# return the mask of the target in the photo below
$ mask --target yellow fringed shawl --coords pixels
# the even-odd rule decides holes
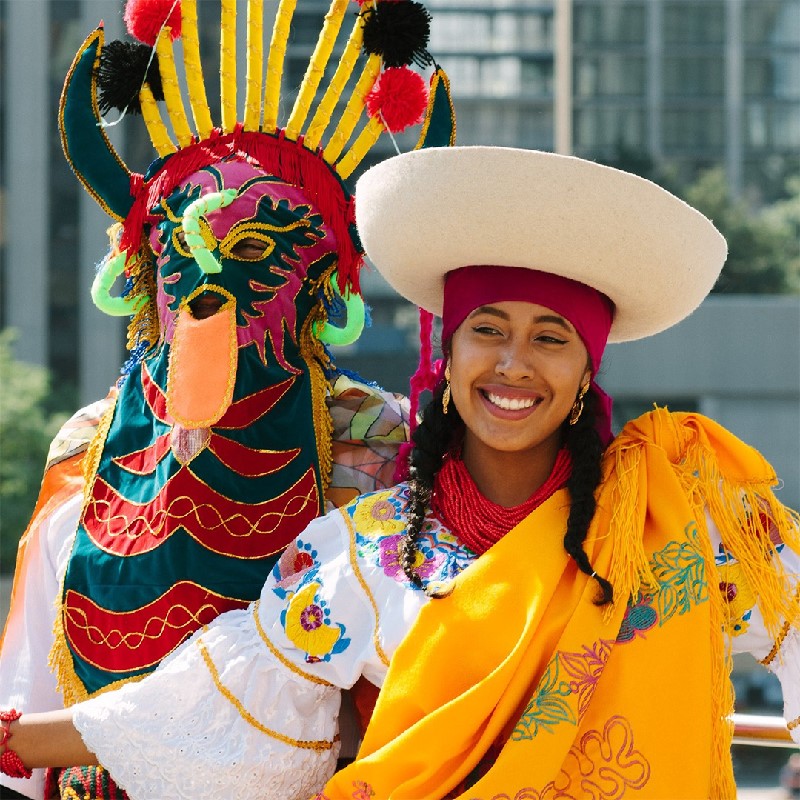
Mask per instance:
[[[608,609],[594,606],[597,588],[564,553],[562,539],[568,512],[568,494],[562,489],[457,577],[452,595],[427,604],[395,654],[357,760],[332,778],[319,799],[442,800],[467,778],[495,740],[505,743],[493,767],[458,798],[465,800],[553,800],[557,798],[735,798],[730,756],[732,695],[729,650],[723,632],[730,621],[707,531],[706,511],[757,597],[768,630],[776,634],[784,619],[799,620],[800,611],[773,547],[776,531],[787,545],[799,551],[798,515],[780,504],[771,491],[776,476],[762,456],[706,417],[657,410],[627,425],[607,450],[597,509],[585,546],[593,567],[613,581],[616,603]]]

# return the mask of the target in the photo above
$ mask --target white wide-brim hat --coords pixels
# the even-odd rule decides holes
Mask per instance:
[[[508,148],[476,146],[422,149],[387,159],[365,172],[356,185],[356,223],[368,257],[392,287],[412,303],[441,316],[445,274],[470,265],[491,265],[528,268],[556,274],[587,284],[608,296],[616,306],[609,342],[633,340],[662,331],[689,315],[710,292],[726,260],[727,242],[706,217],[658,185],[634,175],[582,159],[543,152]]]

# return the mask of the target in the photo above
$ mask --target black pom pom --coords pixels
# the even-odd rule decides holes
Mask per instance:
[[[96,72],[98,91],[98,103],[101,114],[105,115],[111,109],[139,114],[141,110],[139,92],[147,71],[147,81],[156,100],[164,100],[160,74],[156,55],[151,62],[151,48],[146,45],[116,40],[110,42],[102,49]]]
[[[431,16],[422,4],[413,0],[381,0],[375,6],[364,13],[363,48],[369,54],[381,55],[385,67],[395,67],[406,66],[414,62],[421,66],[425,66],[433,62],[426,49],[430,34],[430,24]]]

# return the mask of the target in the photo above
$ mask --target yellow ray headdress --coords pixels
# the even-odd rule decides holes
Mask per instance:
[[[296,0],[280,0],[268,49],[264,51],[264,0],[248,0],[246,91],[240,114],[237,104],[235,0],[221,0],[220,71],[221,120],[215,124],[209,107],[200,56],[196,0],[129,0],[125,15],[129,32],[143,44],[112,42],[104,47],[102,26],[88,38],[77,55],[65,84],[60,111],[62,139],[68,160],[86,188],[110,215],[123,224],[119,245],[134,264],[150,210],[195,170],[232,156],[247,158],[278,178],[301,187],[335,231],[338,244],[338,273],[340,290],[358,290],[358,273],[362,258],[354,224],[353,199],[343,184],[384,131],[396,132],[416,123],[424,123],[419,146],[453,144],[454,116],[446,77],[426,50],[430,16],[416,0],[364,0],[327,86],[323,83],[350,0],[333,0],[325,15],[315,48],[286,122],[279,121],[282,73]],[[159,158],[144,175],[132,174],[116,153],[99,125],[100,113],[114,107],[142,115]],[[411,63],[434,67],[430,92],[423,76],[409,68]],[[180,39],[185,87],[182,93],[175,50]],[[165,113],[158,106],[163,98]]]

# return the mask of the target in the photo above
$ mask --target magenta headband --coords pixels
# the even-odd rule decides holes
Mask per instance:
[[[526,268],[491,266],[464,266],[445,275],[442,341],[448,342],[457,328],[472,311],[481,306],[504,301],[521,301],[539,304],[555,312],[569,321],[579,334],[589,354],[594,373],[599,367],[613,319],[613,304],[605,295],[586,285],[558,275]]]
[[[599,368],[613,319],[614,305],[607,296],[584,284],[558,275],[525,268],[481,265],[460,268],[445,275],[442,340],[446,346],[454,332],[473,310],[481,306],[504,301],[524,301],[544,306],[568,320],[576,330],[587,349],[594,375]],[[611,440],[611,399],[593,380],[591,387],[599,402],[597,428],[605,444]]]

